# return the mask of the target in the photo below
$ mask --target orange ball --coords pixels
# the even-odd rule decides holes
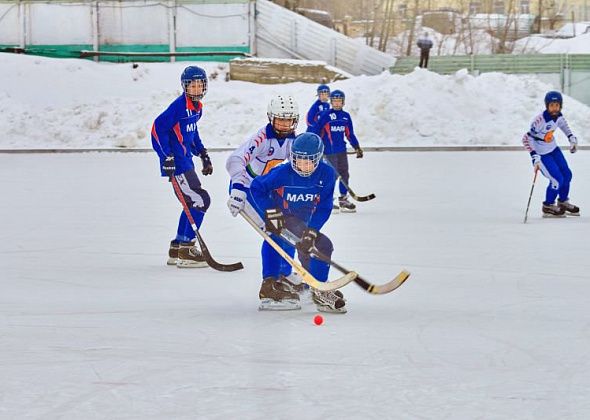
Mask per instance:
[[[322,316],[320,315],[316,315],[313,320],[315,325],[322,325],[322,324],[324,320]]]

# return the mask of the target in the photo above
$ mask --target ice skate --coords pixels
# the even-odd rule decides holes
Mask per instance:
[[[318,311],[332,313],[346,313],[347,310],[345,306],[346,302],[341,291],[320,291],[316,289],[312,289],[312,297],[313,301],[316,305]]]
[[[356,212],[356,206],[348,200],[348,196],[347,195],[339,197],[338,203],[339,201],[340,212],[345,213],[352,213]]]
[[[340,212],[340,208],[338,204],[337,205],[337,200],[335,197],[333,201],[332,214],[338,213]]]
[[[313,303],[311,295],[311,291],[309,285],[303,282],[300,275],[293,271],[290,275],[284,278],[285,283],[289,284],[293,292],[298,293],[300,302],[305,303]]]
[[[177,264],[179,248],[179,242],[175,240],[174,240],[170,242],[169,255],[167,262],[167,265],[171,266],[175,266]]]
[[[287,276],[281,275],[281,281],[288,285],[293,293],[301,293],[305,288],[306,284],[302,281],[301,277],[295,272],[293,272]]]
[[[565,211],[565,215],[572,216],[580,216],[580,211],[579,207],[574,205],[569,202],[569,200],[563,201],[563,202],[558,200],[558,206]]]
[[[559,206],[560,205],[551,204],[547,204],[543,203],[542,208],[543,217],[546,218],[561,218],[565,217],[565,209]]]
[[[196,247],[194,242],[183,242],[179,244],[178,257],[176,264],[178,268],[200,268],[207,267],[208,265],[203,256],[200,250]]]
[[[291,287],[284,281],[285,277],[282,275],[279,279],[272,277],[266,277],[263,281],[259,293],[260,303],[259,310],[296,310],[301,309],[299,295],[291,290]]]

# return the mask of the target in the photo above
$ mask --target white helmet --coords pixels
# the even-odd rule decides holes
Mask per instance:
[[[298,104],[292,96],[288,95],[277,95],[270,100],[267,109],[267,116],[276,133],[280,136],[286,136],[294,132],[299,119],[299,111]],[[274,123],[275,118],[284,119],[292,119],[293,123],[288,131],[277,130]]]

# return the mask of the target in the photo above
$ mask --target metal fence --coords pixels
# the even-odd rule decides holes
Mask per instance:
[[[218,59],[222,60],[249,53],[251,49],[250,41],[254,23],[254,2],[250,0],[130,0],[123,1],[107,0],[64,0],[48,1],[26,0],[0,0],[0,51],[8,51],[55,57],[80,57],[82,53],[90,52],[102,60],[115,61],[136,60],[139,55],[142,61],[167,61],[174,57],[178,60]]]
[[[325,61],[329,64],[354,75],[366,74],[372,75],[381,73],[395,63],[394,57],[365,45],[362,41],[354,40],[348,37],[277,5],[267,0],[256,0],[256,54],[262,57],[271,57],[294,58]]]
[[[472,74],[478,74],[486,72],[498,72],[510,74],[534,74],[558,88],[564,93],[590,106],[590,54],[530,54],[524,55],[499,54],[495,55],[443,56],[429,57],[428,70],[442,74],[450,74],[465,68]],[[411,72],[418,66],[419,60],[415,57],[404,57],[397,60],[394,66],[390,67],[391,72],[397,74],[406,74]]]

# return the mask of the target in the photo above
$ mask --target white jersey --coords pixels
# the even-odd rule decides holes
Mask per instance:
[[[241,184],[244,188],[249,188],[253,179],[257,176],[266,174],[274,167],[282,163],[288,158],[291,145],[295,135],[291,134],[286,138],[279,142],[271,125],[267,124],[234,151],[228,158],[226,162],[226,168],[231,178],[232,184]]]
[[[560,113],[555,121],[548,112],[546,111],[540,114],[532,121],[530,129],[523,137],[522,141],[528,152],[535,152],[540,155],[544,155],[553,151],[557,146],[555,140],[554,133],[559,127],[568,138],[568,139],[573,136],[571,129],[570,129],[566,120]]]

